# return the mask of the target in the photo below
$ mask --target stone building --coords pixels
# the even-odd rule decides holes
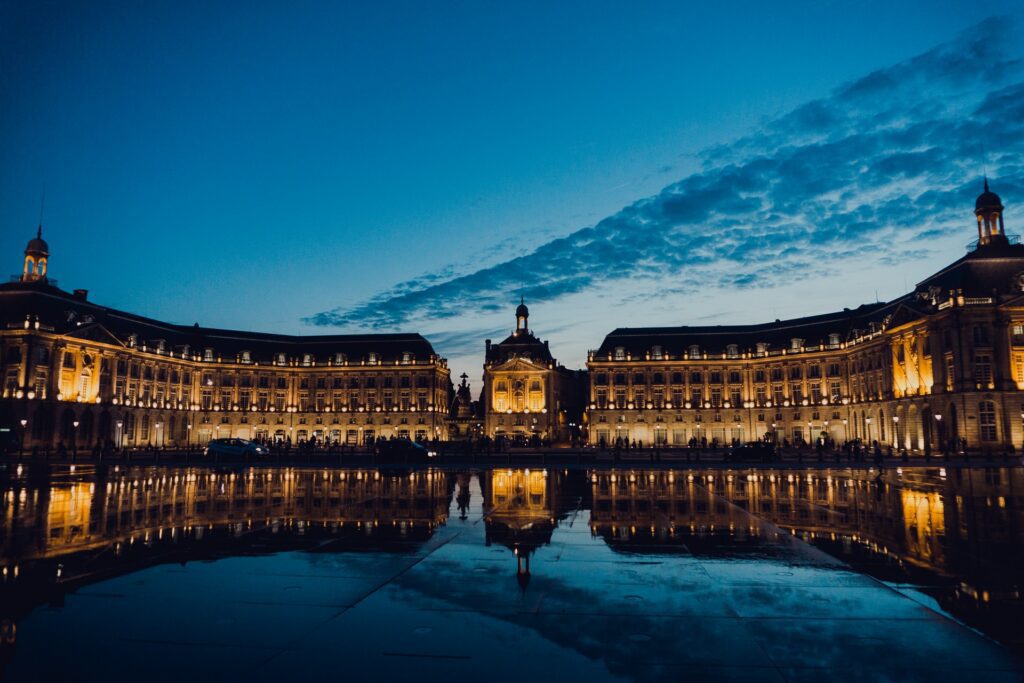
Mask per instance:
[[[891,302],[869,304],[835,313],[753,325],[616,329],[589,355],[588,439],[591,444],[622,442],[683,446],[691,442],[725,444],[766,438],[801,444],[827,437],[839,443],[855,438],[919,452],[939,451],[965,439],[968,449],[1005,449],[1021,446],[1024,438],[1021,390],[1024,386],[1024,247],[1004,235],[1003,204],[986,183],[975,207],[978,237],[964,257],[924,280],[911,292]]]
[[[196,445],[223,436],[298,443],[311,439],[359,445],[377,437],[446,438],[451,386],[447,364],[419,334],[293,336],[175,325],[108,308],[89,301],[86,290],[64,291],[48,275],[49,249],[40,232],[26,247],[23,274],[15,281],[0,285],[0,376],[3,382],[0,421],[7,448],[90,449],[99,443],[128,447]]]
[[[569,440],[582,409],[575,387],[580,385],[580,375],[561,366],[551,354],[548,343],[537,338],[528,327],[529,309],[522,300],[515,313],[516,327],[505,340],[493,345],[490,339],[485,341],[485,358],[482,397],[484,432],[489,438],[502,437],[519,440],[537,437],[557,442]]]

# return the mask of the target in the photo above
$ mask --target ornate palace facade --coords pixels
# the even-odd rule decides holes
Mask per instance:
[[[967,255],[920,283],[914,291],[889,303],[870,304],[836,313],[757,325],[616,329],[589,356],[589,442],[610,444],[626,439],[646,444],[683,445],[696,441],[726,443],[766,438],[799,443],[827,437],[839,443],[855,438],[920,452],[944,449],[954,440],[965,440],[969,449],[1005,449],[1023,444],[1024,410],[1024,246],[1008,240],[1003,230],[1003,205],[986,183],[975,209],[979,238]]]
[[[581,397],[582,375],[560,365],[551,354],[548,343],[537,338],[528,327],[529,309],[522,300],[515,313],[516,327],[507,339],[495,345],[486,339],[482,409],[485,433],[490,436],[517,439],[538,438],[555,441],[570,441],[583,409]]]
[[[89,449],[100,443],[127,447],[196,445],[218,437],[256,438],[297,443],[309,439],[361,445],[377,437],[403,436],[415,439],[446,438],[450,385],[448,365],[422,336],[415,334],[296,336],[233,331],[169,324],[90,303],[85,290],[63,291],[47,276],[48,246],[39,233],[27,246],[23,274],[17,281],[0,286],[0,375],[3,379],[0,427],[6,431],[7,447]]]
[[[0,377],[3,381],[0,427],[6,446],[86,448],[109,441],[118,446],[184,446],[223,436],[361,444],[378,437],[469,440],[482,436],[588,443],[680,446],[766,439],[795,444],[827,439],[840,443],[854,439],[924,453],[966,444],[968,449],[1001,450],[1024,446],[1024,247],[1004,234],[1002,202],[986,185],[975,206],[978,238],[966,255],[895,300],[824,315],[753,325],[616,329],[588,354],[587,371],[566,370],[529,328],[525,302],[516,309],[516,329],[501,343],[486,342],[483,387],[475,402],[465,377],[456,392],[444,359],[418,334],[291,336],[173,325],[95,305],[84,290],[62,291],[48,275],[49,251],[40,231],[26,248],[22,276],[0,288]]]

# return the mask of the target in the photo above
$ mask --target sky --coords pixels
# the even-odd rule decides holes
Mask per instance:
[[[531,326],[564,365],[577,368],[616,326],[752,323],[819,313],[895,297],[962,253],[975,232],[971,211],[985,171],[1004,200],[1008,233],[1022,232],[1024,193],[1024,65],[1020,37],[1024,8],[1018,2],[718,2],[714,3],[496,2],[12,2],[0,0],[0,249],[13,275],[41,214],[54,277],[63,289],[87,288],[96,302],[171,322],[284,333],[419,332],[478,386],[485,338],[500,340],[514,327],[513,310],[523,295],[531,309]]]

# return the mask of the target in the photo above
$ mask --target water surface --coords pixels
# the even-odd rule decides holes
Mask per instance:
[[[0,649],[8,680],[164,680],[232,678],[275,680],[309,677],[439,680],[466,675],[494,680],[819,680],[823,678],[1021,680],[1024,470],[1011,468],[871,470],[831,469],[558,469],[416,470],[162,467],[54,468],[27,465],[4,470],[0,484],[3,643]]]

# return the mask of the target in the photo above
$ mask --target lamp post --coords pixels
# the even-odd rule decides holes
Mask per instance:
[[[73,427],[72,434],[72,459],[74,460],[77,454],[77,429],[80,423],[77,419],[72,422]]]
[[[899,431],[898,433],[899,416],[893,416],[894,430],[894,444],[898,450],[900,448]]]
[[[25,444],[25,440],[27,432],[27,419],[21,419],[20,423],[22,430],[20,447],[19,452],[19,458],[23,457],[23,453]]]
[[[123,420],[117,420],[115,424],[116,424],[116,430],[115,441],[117,449],[119,450],[122,448],[122,444],[123,430],[122,431],[123,424]]]
[[[869,446],[872,440],[871,437],[871,431],[870,431],[872,419],[870,416],[865,418],[867,437],[868,444]]]
[[[187,453],[191,453],[191,435],[193,427],[192,423],[187,423],[187,442],[186,440]]]
[[[157,432],[157,447],[162,448],[164,442],[163,438],[163,430],[162,432],[163,423],[159,421],[155,423],[155,427]]]

